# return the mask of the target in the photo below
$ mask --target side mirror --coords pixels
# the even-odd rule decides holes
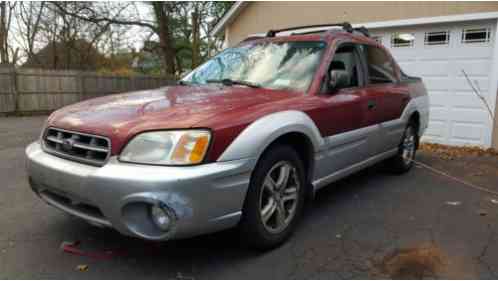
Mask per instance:
[[[335,69],[337,70],[331,70],[330,73],[329,85],[329,89],[340,89],[348,86],[350,81],[349,82],[350,78],[349,73],[345,70],[339,70]]]

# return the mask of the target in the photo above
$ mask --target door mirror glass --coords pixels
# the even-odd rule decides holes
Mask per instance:
[[[336,69],[332,69],[329,74],[330,79],[329,80],[329,89],[335,89],[333,90],[344,88],[349,86],[349,77],[350,79],[349,73],[345,70]]]

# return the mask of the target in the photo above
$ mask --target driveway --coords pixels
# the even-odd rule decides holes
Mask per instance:
[[[71,279],[170,279],[271,279],[400,278],[409,277],[424,278],[498,278],[498,248],[497,239],[498,195],[481,191],[418,166],[407,174],[399,176],[390,175],[379,165],[323,189],[318,193],[313,207],[309,208],[294,236],[283,246],[273,251],[260,253],[249,250],[239,243],[235,230],[185,240],[160,243],[152,243],[122,236],[111,230],[97,228],[64,214],[40,201],[29,189],[24,169],[24,147],[38,136],[45,117],[26,117],[22,118],[0,118],[0,279],[33,279]],[[454,158],[442,158],[433,153],[419,152],[418,160],[475,184],[498,192],[498,156],[461,156]],[[104,254],[108,259],[100,259],[70,254],[59,250],[63,241],[80,241],[79,248],[87,252]]]

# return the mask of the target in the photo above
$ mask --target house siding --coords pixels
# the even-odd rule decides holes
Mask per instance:
[[[321,24],[348,21],[352,23],[359,23],[416,18],[455,15],[460,14],[498,11],[498,2],[403,2],[398,2],[252,2],[243,9],[235,20],[226,27],[227,41],[228,46],[233,46],[250,34],[265,32],[269,29],[273,29],[299,25]]]
[[[494,117],[494,123],[492,139],[492,148],[495,148],[493,149],[498,150],[498,91],[496,92],[497,96],[495,108]]]

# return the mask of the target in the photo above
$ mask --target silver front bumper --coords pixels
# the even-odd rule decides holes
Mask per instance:
[[[122,163],[113,156],[104,167],[96,167],[60,158],[44,152],[39,143],[35,142],[26,148],[28,177],[33,190],[49,204],[75,216],[79,217],[93,224],[111,227],[126,235],[134,236],[150,240],[163,240],[188,237],[229,228],[236,225],[240,219],[242,206],[249,183],[251,172],[256,162],[255,158],[185,167],[172,167],[141,165]],[[161,231],[153,224],[149,214],[149,206],[160,202],[174,212],[175,221],[173,229],[165,233]]]

